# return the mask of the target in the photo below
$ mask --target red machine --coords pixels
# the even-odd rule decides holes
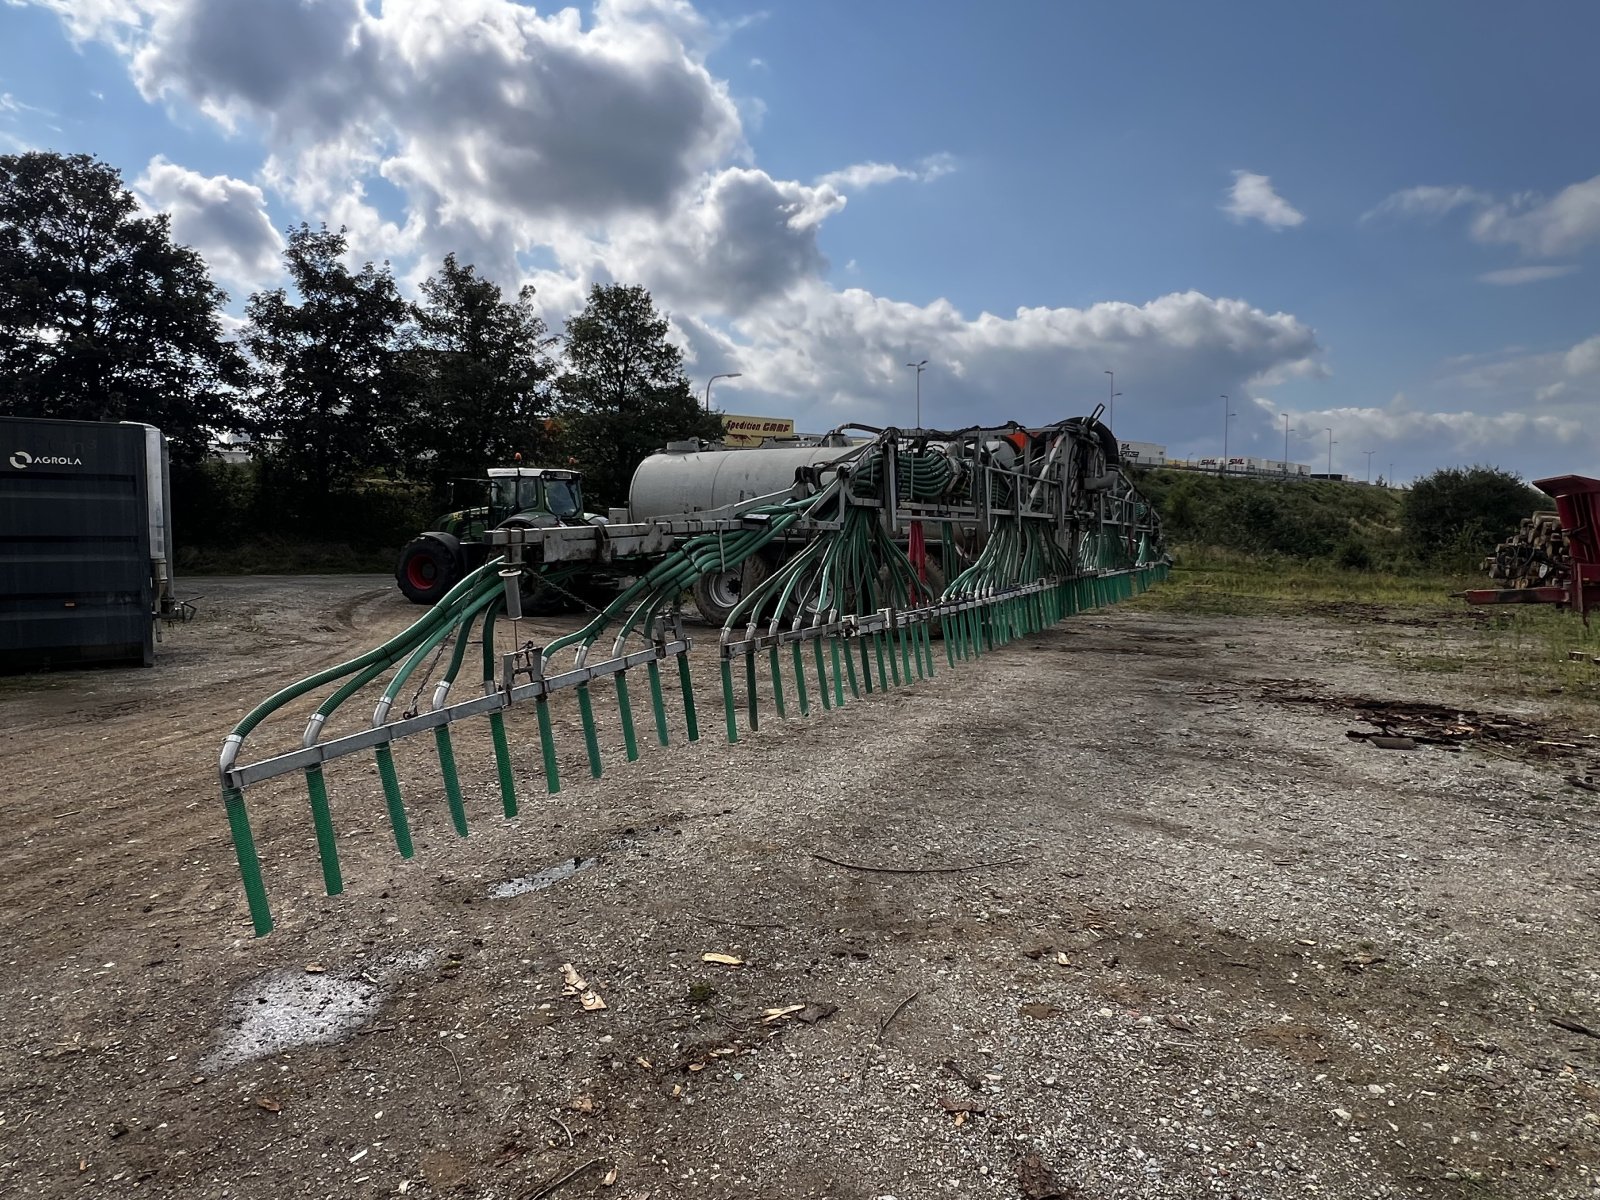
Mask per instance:
[[[1534,480],[1536,486],[1554,498],[1571,557],[1570,569],[1565,580],[1555,585],[1512,589],[1467,590],[1463,595],[1468,602],[1479,604],[1510,603],[1551,603],[1572,608],[1587,620],[1590,609],[1600,609],[1600,479],[1573,475]]]

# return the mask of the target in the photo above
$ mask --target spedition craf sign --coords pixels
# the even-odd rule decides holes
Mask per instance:
[[[795,421],[791,418],[724,414],[722,418],[724,433],[724,444],[732,446],[753,447],[758,445],[766,438],[795,436]]]

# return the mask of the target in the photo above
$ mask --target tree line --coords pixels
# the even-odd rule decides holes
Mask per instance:
[[[305,533],[328,527],[340,503],[386,489],[436,499],[450,479],[475,476],[520,454],[527,465],[574,465],[585,472],[590,507],[624,503],[633,466],[669,439],[720,436],[721,423],[698,407],[666,321],[643,286],[620,283],[593,286],[583,310],[553,333],[538,314],[531,286],[511,294],[451,253],[408,301],[387,263],[350,266],[347,230],[302,224],[288,230],[282,261],[288,286],[254,292],[243,302],[243,325],[226,320],[227,297],[198,252],[173,240],[169,215],[144,211],[117,169],[89,155],[29,152],[0,156],[0,412],[18,416],[149,422],[171,439],[179,541],[186,516],[204,532],[240,485],[204,464],[218,434],[246,434],[261,451],[254,466],[254,532]]]

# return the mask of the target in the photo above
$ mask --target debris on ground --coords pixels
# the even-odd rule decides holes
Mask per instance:
[[[1260,698],[1277,703],[1310,705],[1332,712],[1347,713],[1374,727],[1371,731],[1350,729],[1345,736],[1386,749],[1411,749],[1404,741],[1453,751],[1469,745],[1489,745],[1541,755],[1581,753],[1589,749],[1600,749],[1600,739],[1570,734],[1550,724],[1510,715],[1419,701],[1405,701],[1350,695],[1325,695],[1306,690],[1307,681],[1270,681],[1260,688]]]
[[[563,995],[575,996],[579,999],[581,1007],[586,1011],[595,1011],[607,1009],[606,1003],[588,983],[571,963],[564,963],[561,968],[564,984]]]

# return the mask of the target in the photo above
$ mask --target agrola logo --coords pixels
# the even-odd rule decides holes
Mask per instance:
[[[18,450],[10,455],[9,462],[13,468],[20,470],[36,465],[41,466],[83,466],[82,460],[78,458],[59,456],[35,456],[26,451]]]

